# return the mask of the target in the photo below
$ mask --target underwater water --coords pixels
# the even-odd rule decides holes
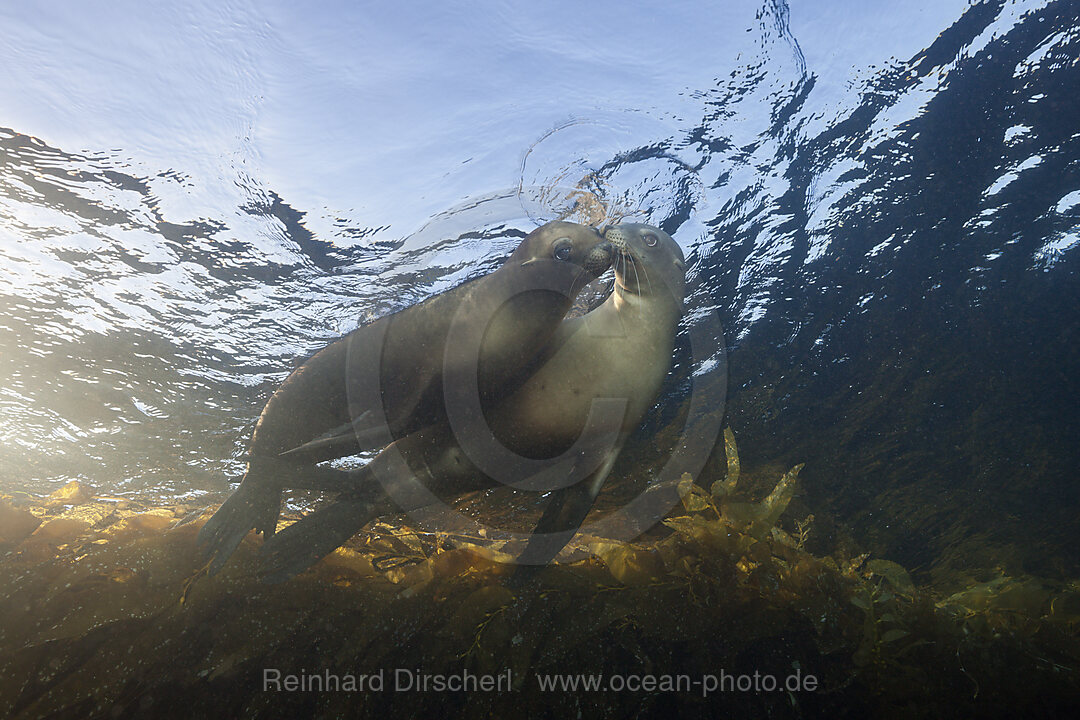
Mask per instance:
[[[673,658],[700,644],[756,665],[762,658],[799,657],[805,665],[847,648],[894,690],[901,665],[877,661],[887,632],[905,632],[913,658],[935,641],[929,606],[974,591],[948,606],[971,612],[995,605],[985,597],[1023,597],[1023,611],[1052,623],[1016,635],[1040,641],[1036,660],[1024,676],[1066,679],[1028,688],[1054,698],[1076,688],[1076,578],[1080,578],[1080,4],[1070,1],[665,3],[661,12],[608,3],[333,4],[315,10],[289,3],[196,3],[149,8],[142,3],[0,7],[0,550],[18,552],[4,608],[37,613],[42,630],[0,634],[23,668],[48,667],[48,642],[90,653],[95,631],[159,637],[211,623],[237,594],[249,610],[273,595],[235,578],[193,593],[199,620],[154,613],[154,630],[138,635],[136,617],[196,571],[149,540],[147,553],[168,568],[118,606],[117,615],[63,625],[62,636],[47,633],[100,588],[127,587],[124,574],[76,582],[54,563],[166,528],[157,521],[55,526],[38,543],[17,550],[36,527],[18,508],[55,522],[58,502],[46,498],[75,480],[98,496],[163,513],[170,522],[221,502],[243,473],[244,453],[259,411],[290,370],[329,340],[498,267],[529,229],[560,216],[596,224],[625,217],[667,230],[682,245],[689,267],[687,298],[672,379],[599,501],[615,507],[637,489],[673,418],[686,407],[689,377],[710,387],[715,412],[737,440],[744,496],[722,507],[722,492],[704,530],[689,520],[657,526],[643,574],[612,573],[648,588],[658,563],[680,574],[681,589],[647,590],[593,610],[606,613],[625,659],[649,653],[655,670],[678,665]],[[629,609],[693,592],[694,573],[730,556],[699,597],[714,600],[750,625],[790,628],[744,657],[730,621],[695,617],[709,639]],[[355,648],[335,648],[349,663],[367,657],[384,668],[429,654],[466,652],[424,640],[425,605],[394,592],[423,583],[403,572],[364,590],[364,599],[414,631],[381,666]],[[783,639],[807,630],[802,616],[724,598],[724,577],[753,577],[771,598],[823,593],[799,607],[828,607],[830,594],[861,598],[815,636],[832,638],[809,653]],[[76,691],[52,707],[40,699],[58,685],[30,679],[4,709],[32,716],[58,707],[137,712],[140,683],[80,707]],[[183,697],[207,670],[218,689],[239,669],[253,672],[229,638],[197,636],[214,661],[171,679],[162,697]],[[965,646],[963,668],[933,666],[941,676],[982,681],[975,703],[1000,665],[1035,656],[1022,648],[983,656]],[[873,710],[869,680],[849,697],[838,689],[829,703],[767,702],[768,713]],[[928,593],[900,626],[878,628],[882,587]],[[537,624],[606,643],[565,620],[581,597],[597,599],[571,581],[566,600]],[[298,620],[282,635],[312,643],[307,669],[314,668],[318,642],[333,635],[314,619]],[[753,510],[799,464],[798,488],[776,513]],[[698,484],[731,478],[729,449],[721,438]],[[599,540],[584,541],[577,555],[638,568]],[[721,347],[704,354],[689,348],[693,331],[723,326]],[[502,595],[474,584],[444,592],[495,608]],[[342,591],[370,575],[353,567],[347,583],[324,568],[317,577]],[[273,715],[273,702],[233,700],[235,713]],[[470,637],[468,622],[444,607],[449,637]],[[884,564],[861,570],[861,554],[900,565],[911,575],[902,580]],[[77,599],[48,594],[49,581],[85,590]],[[342,706],[296,704],[295,713],[335,714]],[[500,497],[475,499],[476,512],[499,512]],[[644,625],[654,634],[633,647],[626,634]],[[406,548],[435,562],[425,538]],[[334,596],[341,615],[356,598]],[[455,705],[463,714],[501,707]],[[829,671],[834,689],[849,666]],[[711,511],[687,504],[687,518]]]

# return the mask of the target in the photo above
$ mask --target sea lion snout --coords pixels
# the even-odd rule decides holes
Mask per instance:
[[[625,234],[619,225],[606,225],[598,229],[599,234],[608,242],[621,247],[624,247],[626,243]]]
[[[637,256],[652,250],[653,253],[664,252],[670,253],[678,265],[685,266],[685,258],[682,250],[669,234],[658,228],[650,225],[629,223],[606,226],[600,229],[601,236],[614,247],[617,252]]]
[[[634,249],[631,240],[635,232],[636,226],[624,224],[611,225],[606,226],[600,230],[601,235],[607,242],[611,244],[615,252],[623,254],[633,254]]]
[[[678,289],[677,293],[681,296],[685,279],[686,266],[683,251],[670,235],[658,227],[639,223],[620,223],[604,227],[601,231],[603,238],[612,245],[616,255],[614,262],[617,286],[636,294],[651,293],[658,283]]]
[[[610,267],[614,258],[615,249],[611,243],[605,240],[593,248],[584,261],[583,266],[586,271],[595,277],[599,276]]]
[[[610,225],[600,229],[601,235],[607,243],[609,243],[614,253],[633,258],[635,254],[630,243],[630,235],[632,231],[622,225]]]

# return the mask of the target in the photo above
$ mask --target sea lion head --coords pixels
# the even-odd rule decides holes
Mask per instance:
[[[562,289],[566,295],[572,297],[586,285],[607,270],[611,265],[614,255],[612,245],[593,227],[562,221],[554,221],[546,224],[529,233],[512,255],[507,265],[545,274],[548,286]]]
[[[604,228],[603,234],[613,247],[616,254],[615,265],[616,285],[625,292],[641,296],[653,295],[666,289],[681,300],[684,292],[686,265],[683,251],[670,235],[654,226],[632,223],[623,223]]]

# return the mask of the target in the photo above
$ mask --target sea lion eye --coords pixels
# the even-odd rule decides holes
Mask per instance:
[[[553,253],[554,258],[561,261],[566,261],[570,259],[572,254],[572,244],[569,240],[569,238],[562,238],[554,248]]]
[[[651,233],[646,233],[643,237],[644,245],[651,247],[656,246],[658,239],[656,235]]]

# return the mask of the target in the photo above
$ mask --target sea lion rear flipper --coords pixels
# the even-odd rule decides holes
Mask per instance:
[[[274,584],[286,581],[309,567],[342,545],[379,513],[379,507],[371,501],[350,498],[336,500],[287,527],[264,543],[260,551],[260,576],[263,582]]]
[[[313,486],[321,484],[324,489],[336,489],[344,491],[333,502],[314,511],[267,540],[261,549],[261,574],[264,581],[270,583],[282,582],[301,572],[340,546],[377,516],[422,507],[432,502],[432,496],[425,483],[432,484],[436,480],[427,469],[420,480],[405,458],[412,457],[418,465],[428,468],[433,465],[439,468],[438,480],[453,482],[471,474],[472,465],[462,461],[449,440],[451,432],[447,426],[437,425],[417,432],[395,443],[393,451],[385,450],[365,466],[353,470],[319,469],[308,476]]]
[[[261,483],[256,483],[246,478],[237,489],[201,528],[196,541],[202,548],[203,557],[210,561],[209,574],[214,575],[220,570],[249,532],[254,529],[268,537],[274,533],[280,508],[280,490]]]
[[[556,491],[545,510],[524,550],[517,558],[518,565],[508,583],[514,587],[521,587],[531,580],[541,568],[547,565],[575,535],[590,510],[620,451],[623,443],[619,442],[617,446],[611,449],[599,467],[591,474],[580,482]]]

